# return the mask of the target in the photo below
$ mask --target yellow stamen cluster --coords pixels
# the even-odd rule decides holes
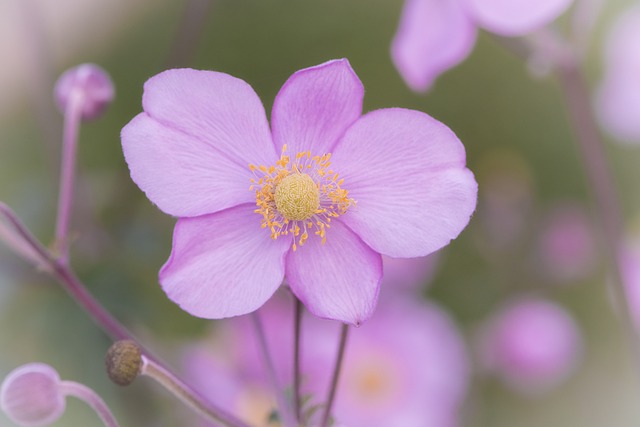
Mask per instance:
[[[326,229],[330,228],[331,220],[345,213],[349,207],[356,202],[348,197],[348,191],[342,188],[343,181],[336,172],[330,169],[330,152],[319,156],[312,156],[310,151],[298,152],[293,160],[287,153],[284,145],[280,159],[273,165],[268,167],[263,165],[257,166],[252,164],[248,166],[255,176],[251,180],[250,190],[255,191],[257,209],[254,211],[262,216],[261,226],[270,230],[272,239],[276,239],[280,236],[292,235],[294,237],[293,250],[297,249],[298,243],[301,247],[309,239],[309,232],[318,235],[322,240],[322,244],[326,243]]]

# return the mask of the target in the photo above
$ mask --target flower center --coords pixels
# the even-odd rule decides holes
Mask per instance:
[[[277,210],[288,220],[305,220],[310,218],[317,212],[320,205],[320,192],[315,182],[309,175],[302,173],[294,173],[287,176],[276,186],[274,198]]]
[[[319,156],[312,156],[310,151],[300,152],[292,159],[286,152],[285,144],[280,158],[275,165],[267,166],[250,164],[249,167],[255,176],[251,180],[250,190],[255,191],[257,209],[254,211],[262,216],[261,226],[271,231],[271,238],[275,240],[280,236],[292,235],[294,240],[292,247],[294,251],[305,243],[311,233],[319,236],[323,245],[326,241],[326,230],[330,228],[331,220],[345,213],[356,202],[348,197],[348,191],[342,188],[343,181],[335,171],[330,168],[330,152]]]

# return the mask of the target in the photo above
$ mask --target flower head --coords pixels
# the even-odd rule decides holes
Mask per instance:
[[[101,116],[112,101],[115,94],[114,86],[108,73],[100,67],[94,64],[87,63],[72,68],[63,73],[56,83],[54,91],[56,102],[61,111],[65,112],[72,100],[77,103],[80,110],[81,117],[88,120],[95,119]]]
[[[5,379],[0,390],[0,408],[14,422],[22,426],[43,426],[53,423],[64,413],[66,404],[64,395],[60,386],[61,381],[57,371],[48,365],[40,363],[30,363],[13,370]]]
[[[145,83],[142,112],[121,131],[124,153],[134,181],[161,210],[180,218],[175,228],[172,254],[160,273],[160,281],[167,295],[192,315],[208,318],[220,318],[249,313],[264,304],[281,284],[285,275],[294,294],[316,315],[359,325],[374,311],[382,274],[381,254],[397,257],[425,256],[447,244],[463,230],[475,208],[477,187],[472,173],[466,168],[464,147],[450,129],[424,113],[397,108],[377,110],[362,116],[363,86],[345,58],[298,71],[285,83],[274,101],[270,130],[262,104],[249,84],[223,73],[185,69],[165,71]]]
[[[480,336],[480,349],[483,363],[487,369],[497,374],[510,386],[518,391],[529,394],[534,394],[544,392],[560,383],[570,374],[577,364],[581,352],[582,342],[580,331],[572,317],[561,307],[551,302],[533,298],[527,298],[512,303],[495,314],[486,325]]]

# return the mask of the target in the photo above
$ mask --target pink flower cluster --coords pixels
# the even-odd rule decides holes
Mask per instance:
[[[459,425],[460,407],[465,399],[469,381],[469,368],[463,340],[449,316],[435,305],[404,297],[384,299],[373,318],[361,327],[352,331],[345,361],[334,413],[338,423],[348,426],[386,427],[391,426],[414,427],[453,427]],[[188,349],[184,361],[185,372],[203,394],[215,401],[222,401],[254,426],[266,426],[274,404],[254,332],[245,317],[220,323],[211,341]],[[326,391],[337,344],[337,323],[304,315],[303,322],[305,328],[302,343],[303,394],[311,399],[304,405],[307,410],[320,403]],[[293,376],[290,360],[293,341],[292,328],[282,329],[293,322],[293,306],[287,293],[280,292],[258,311],[266,327],[269,346],[273,353],[280,382],[286,386],[292,384]]]

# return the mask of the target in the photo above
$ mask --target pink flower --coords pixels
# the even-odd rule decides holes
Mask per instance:
[[[477,185],[472,174],[465,166],[465,149],[448,127],[421,112],[396,108],[379,110],[361,116],[364,88],[345,58],[298,71],[284,85],[275,99],[270,129],[260,99],[246,82],[222,73],[187,69],[165,71],[146,82],[143,100],[144,110],[122,130],[123,151],[134,181],[162,211],[180,218],[175,228],[172,254],[160,273],[160,282],[168,297],[194,316],[220,318],[248,313],[262,306],[281,284],[285,274],[290,288],[313,314],[358,325],[369,317],[375,308],[382,273],[381,254],[397,257],[425,256],[449,243],[467,224],[476,204]]]
[[[420,303],[405,297],[384,300],[373,318],[360,328],[351,331],[340,381],[334,414],[338,422],[347,426],[388,427],[453,427],[459,424],[460,409],[468,390],[469,368],[464,343],[454,323],[445,312],[432,304]],[[240,318],[224,324],[228,329],[216,339],[214,348],[192,350],[185,361],[187,374],[204,394],[218,402],[228,403],[242,418],[262,427],[274,406],[263,364],[256,347],[254,332],[245,323],[246,318]],[[309,408],[325,400],[338,343],[339,325],[334,322],[304,316],[301,344],[302,395],[311,397],[304,407]],[[267,338],[281,385],[288,389],[292,383],[292,328],[281,328],[292,323],[292,303],[285,298],[274,298],[259,311],[266,327]]]
[[[573,281],[583,279],[589,276],[597,264],[597,245],[590,219],[581,207],[567,203],[568,204],[556,206],[547,216],[544,220],[542,230],[538,237],[537,258],[540,263],[542,275],[563,282]]]
[[[396,35],[393,41],[391,53],[393,61],[408,86],[415,91],[426,91],[431,87],[437,77],[465,60],[473,48],[478,26],[503,36],[521,36],[541,28],[561,15],[571,4],[573,0],[406,0]]]
[[[546,391],[562,382],[575,368],[581,353],[582,343],[580,332],[572,317],[561,307],[551,302],[539,299],[527,298],[512,303],[493,315],[480,334],[480,347],[483,364],[488,370],[497,374],[510,386],[521,393],[536,394]]]

